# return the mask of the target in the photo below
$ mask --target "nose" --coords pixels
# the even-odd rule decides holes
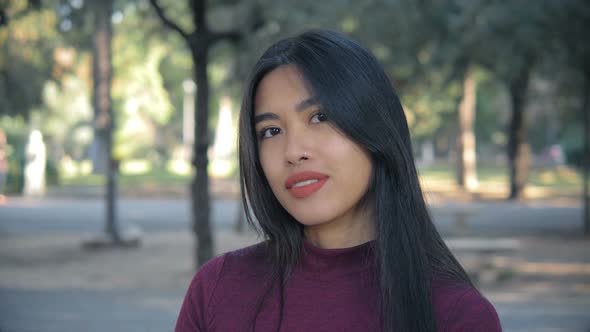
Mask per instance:
[[[304,129],[299,129],[295,130],[291,130],[287,135],[287,140],[285,148],[285,157],[287,164],[292,165],[296,165],[300,164],[304,161],[310,159],[312,151],[312,140],[310,136]]]

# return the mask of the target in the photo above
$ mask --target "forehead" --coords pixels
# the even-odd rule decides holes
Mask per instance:
[[[294,109],[296,105],[307,99],[309,99],[311,95],[302,74],[295,65],[282,65],[265,75],[258,85],[255,96],[255,105],[254,103],[255,114],[266,112],[275,112],[287,109]]]

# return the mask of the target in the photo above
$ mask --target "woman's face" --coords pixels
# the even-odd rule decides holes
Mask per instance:
[[[261,166],[274,194],[283,207],[297,220],[307,227],[325,226],[329,225],[346,227],[358,222],[359,218],[367,220],[367,211],[357,209],[359,202],[367,192],[372,168],[370,157],[360,146],[342,134],[322,112],[321,107],[307,89],[300,73],[294,65],[284,65],[268,73],[259,83],[255,98],[255,125]]]

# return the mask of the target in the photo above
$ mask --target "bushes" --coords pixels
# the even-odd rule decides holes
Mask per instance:
[[[24,168],[22,159],[12,158],[8,158],[8,171],[6,181],[6,187],[4,190],[4,194],[20,194],[24,185]]]
[[[584,158],[584,153],[583,148],[571,148],[565,150],[566,157],[567,163],[574,166],[578,168],[583,168]]]
[[[7,157],[8,165],[8,169],[6,181],[6,186],[4,190],[4,194],[15,195],[21,194],[24,187],[24,178],[25,156],[26,138],[21,135],[7,134],[8,148],[8,153]],[[47,160],[45,168],[45,178],[47,186],[54,186],[59,184],[59,172],[57,164],[54,160]]]

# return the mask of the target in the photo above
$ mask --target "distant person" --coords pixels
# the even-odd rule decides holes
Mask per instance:
[[[7,196],[6,198],[5,194],[7,179],[8,168],[7,151],[8,148],[7,143],[7,138],[4,130],[0,127],[0,205],[4,205],[7,201]]]
[[[239,158],[243,201],[249,221],[260,229],[266,240],[256,245],[225,254],[210,261],[197,272],[186,294],[176,325],[176,332],[208,331],[502,331],[496,310],[476,289],[435,228],[427,210],[414,163],[408,126],[400,101],[382,67],[371,53],[356,42],[339,33],[317,30],[279,41],[267,50],[255,66],[244,96],[239,125]]]
[[[552,145],[546,149],[543,156],[549,166],[554,167],[560,166],[564,165],[566,161],[565,158],[565,154],[560,144],[554,144]]]
[[[29,136],[29,139],[26,147],[25,156],[25,167],[24,174],[25,172],[24,195],[27,196],[42,196],[45,192],[45,178],[46,156],[46,147],[41,132],[38,130],[33,130]]]

